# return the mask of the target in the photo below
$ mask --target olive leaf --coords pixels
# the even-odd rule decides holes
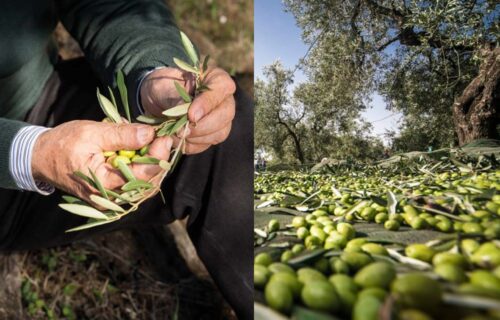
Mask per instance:
[[[151,116],[141,115],[136,118],[137,121],[153,125],[163,123],[164,119],[153,117]]]
[[[78,204],[70,203],[66,203],[68,204],[59,204],[59,205],[62,209],[77,215],[100,220],[107,220],[109,219],[105,214],[94,208],[90,206]]]
[[[133,163],[146,164],[157,164],[161,161],[159,159],[152,157],[145,156],[142,156],[138,157],[134,157],[132,160]]]
[[[189,103],[192,101],[191,97],[187,91],[186,91],[184,87],[180,85],[177,81],[174,81],[174,84],[177,91],[181,97],[184,101],[184,102]]]
[[[192,66],[188,64],[188,63],[184,61],[174,57],[173,60],[176,65],[181,69],[188,72],[196,74],[199,74],[199,71]]]
[[[88,183],[88,184],[96,189],[98,189],[97,185],[96,184],[93,180],[93,179],[89,177],[80,171],[75,171],[74,174],[76,176]]]
[[[112,104],[116,107],[117,105],[117,103],[113,92],[111,88],[111,87],[108,86],[108,90],[110,95]]]
[[[135,180],[127,182],[125,185],[124,184],[121,188],[122,191],[129,191],[136,190],[142,188],[149,189],[153,187],[154,186],[150,183],[142,180]]]
[[[127,118],[130,123],[131,121],[130,110],[128,101],[128,97],[127,90],[124,77],[122,70],[117,71],[117,85],[120,95],[123,107]]]
[[[162,112],[162,114],[168,117],[179,117],[184,115],[188,113],[189,107],[192,104],[190,103],[186,103],[182,104],[166,110]]]
[[[208,68],[208,64],[210,57],[210,55],[206,55],[203,62],[202,67],[202,71],[205,72],[206,72]]]
[[[199,61],[198,55],[192,43],[188,37],[184,32],[180,31],[181,41],[186,52],[193,64],[194,65],[198,65]]]
[[[90,197],[91,201],[92,201],[98,205],[109,210],[115,211],[118,212],[125,212],[125,210],[124,209],[113,202],[105,198],[95,195],[91,195]]]
[[[123,121],[121,117],[116,108],[110,100],[100,93],[99,88],[97,88],[97,96],[99,104],[101,108],[108,118],[112,120],[113,122],[118,123],[122,123]]]
[[[118,168],[125,178],[129,181],[131,181],[136,180],[136,179],[128,165],[124,163],[125,162],[119,160],[117,163]]]
[[[89,167],[89,173],[90,173],[95,184],[95,185],[101,194],[102,195],[107,199],[108,199],[108,196],[105,189],[102,184],[92,170]]]
[[[396,197],[393,192],[392,193],[389,189],[387,192],[387,209],[389,214],[394,214],[396,213],[397,201]]]
[[[63,200],[64,200],[68,203],[80,203],[83,201],[80,199],[72,196],[66,195],[64,195],[62,196]]]
[[[187,115],[185,115],[180,118],[177,121],[168,131],[167,129],[167,135],[171,135],[175,133],[188,122],[188,120]]]
[[[107,224],[116,221],[115,219],[111,219],[109,220],[102,220],[89,223],[73,228],[69,229],[65,231],[66,233],[71,232],[79,231],[82,230],[92,228],[97,226]]]
[[[171,130],[175,125],[176,121],[172,119],[173,120],[165,121],[160,129],[156,132],[157,137],[161,137],[163,136],[170,135]]]
[[[166,171],[170,170],[171,166],[172,165],[168,162],[164,160],[160,160],[159,165],[163,170],[168,170]]]

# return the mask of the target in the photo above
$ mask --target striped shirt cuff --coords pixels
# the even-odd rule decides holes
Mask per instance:
[[[14,138],[10,149],[9,170],[19,188],[23,190],[37,192],[43,195],[48,195],[54,192],[54,187],[46,183],[38,181],[35,181],[32,175],[32,168],[31,164],[33,148],[37,139],[40,134],[49,129],[44,127],[36,126],[28,126],[21,128]]]

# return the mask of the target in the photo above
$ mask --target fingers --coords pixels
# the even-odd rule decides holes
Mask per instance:
[[[102,150],[111,151],[122,150],[136,150],[151,142],[154,138],[155,134],[153,127],[147,125],[137,124],[119,124],[115,125],[107,124],[106,128],[100,136],[102,141],[97,141]]]
[[[155,158],[168,161],[173,143],[173,138],[164,136],[156,139],[151,144],[149,150],[148,155]],[[161,168],[157,165],[139,164],[132,164],[132,171],[135,177],[144,181],[148,181],[160,172]]]
[[[186,140],[188,144],[204,144],[213,145],[218,144],[226,140],[226,139],[229,135],[231,128],[231,122],[229,122],[224,127],[220,129],[215,132],[200,136],[195,137],[189,136]]]
[[[217,68],[210,71],[206,77],[206,85],[211,89],[198,95],[191,105],[188,116],[190,121],[196,123],[218,106],[224,100],[235,92],[236,87],[234,82],[230,77],[228,73],[221,69]]]
[[[190,126],[190,130],[191,132],[188,137],[191,138],[196,138],[205,136],[213,134],[229,126],[234,118],[235,114],[235,101],[233,96],[231,95],[221,102],[221,104],[198,122],[195,126]],[[215,142],[210,144],[216,144]]]

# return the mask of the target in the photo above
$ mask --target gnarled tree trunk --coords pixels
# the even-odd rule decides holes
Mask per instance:
[[[463,92],[455,101],[453,107],[453,118],[460,146],[480,138],[498,138],[498,133],[496,129],[500,118],[500,48],[486,50],[486,57],[480,67],[479,75],[473,79]]]

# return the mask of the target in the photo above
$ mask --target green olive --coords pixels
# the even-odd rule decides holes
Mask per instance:
[[[269,278],[270,274],[269,270],[264,266],[259,264],[255,264],[254,267],[254,287],[259,288],[264,288]]]
[[[291,250],[294,255],[300,254],[301,253],[305,250],[305,246],[301,244],[295,244],[292,248]]]
[[[314,263],[314,268],[324,274],[328,275],[330,272],[330,268],[329,264],[328,259],[324,258],[321,258]]]
[[[276,219],[271,219],[268,224],[268,231],[271,232],[275,232],[279,230],[280,229],[280,225],[278,220]]]
[[[374,287],[387,288],[389,287],[389,285],[396,276],[396,271],[393,265],[386,262],[376,262],[369,264],[356,273],[354,280],[357,285],[364,288]]]
[[[284,272],[278,272],[273,274],[272,274],[269,280],[269,283],[274,282],[279,282],[285,285],[289,288],[295,298],[299,297],[303,284],[300,282],[298,280],[294,273]]]
[[[149,151],[149,145],[145,145],[147,146],[142,147],[139,152],[140,155],[142,156],[146,155]]]
[[[379,244],[375,243],[366,243],[361,246],[362,251],[372,255],[374,254],[379,255],[383,255],[387,256],[389,254],[388,253],[387,249],[383,246]]]
[[[405,253],[408,257],[424,261],[430,263],[435,253],[433,249],[429,247],[424,244],[410,244],[412,245],[408,245],[405,249]]]
[[[467,277],[464,270],[459,266],[455,264],[447,263],[443,263],[436,266],[435,265],[434,272],[441,278],[449,282],[456,283],[462,283],[466,281]]]
[[[395,231],[399,230],[400,226],[400,223],[398,221],[394,220],[389,220],[384,223],[384,228],[391,231]]]
[[[492,273],[488,271],[484,270],[478,270],[474,271],[469,274],[470,280],[471,283],[478,286],[489,289],[496,290],[500,292],[500,279],[499,279]]]
[[[391,286],[391,291],[395,296],[397,300],[403,307],[414,308],[426,311],[433,311],[440,305],[442,297],[442,290],[439,282],[419,273],[409,273],[401,276],[394,280]]]
[[[462,227],[462,230],[466,233],[481,233],[483,232],[483,228],[482,227],[479,223],[473,222],[465,222]]]
[[[330,277],[329,280],[335,289],[340,301],[341,308],[344,312],[346,314],[350,313],[353,306],[356,300],[356,296],[358,291],[358,286],[354,282],[352,278],[344,274],[337,274]]]
[[[354,236],[356,232],[354,228],[351,224],[345,223],[339,223],[336,228],[339,233],[344,236],[345,236],[346,239],[352,239]]]
[[[309,235],[309,230],[305,227],[299,227],[296,232],[298,238],[303,240],[307,238]]]
[[[254,261],[255,264],[262,265],[267,267],[268,266],[273,262],[271,257],[268,253],[264,252],[262,252],[255,256]]]
[[[130,164],[131,162],[130,158],[123,156],[117,155],[119,156],[114,157],[112,162],[112,166],[116,168],[118,168],[118,162],[120,162],[120,161],[126,164]]]
[[[317,226],[312,226],[309,230],[310,234],[315,237],[319,239],[320,241],[321,242],[317,244],[320,244],[324,242],[327,236],[323,230],[323,229]]]
[[[398,319],[401,320],[432,320],[432,317],[421,311],[416,309],[404,309],[406,310],[401,310],[398,315]]]
[[[121,156],[126,157],[130,159],[136,155],[136,151],[134,150],[120,150],[119,152],[119,156]]]
[[[366,288],[362,290],[358,293],[358,299],[360,299],[364,296],[370,295],[376,298],[380,301],[383,302],[388,294],[387,291],[379,287],[369,287],[371,288]]]
[[[385,223],[389,218],[388,214],[384,212],[380,212],[382,213],[378,213],[375,217],[375,222],[379,224]]]
[[[359,270],[373,261],[373,259],[368,255],[364,253],[354,252],[343,252],[340,257],[340,258],[348,264],[350,270],[355,271]]]
[[[112,156],[116,156],[116,152],[114,151],[104,151],[103,154],[103,156],[107,158]]]
[[[457,253],[445,252],[441,252],[436,254],[435,254],[432,260],[433,265],[436,266],[440,264],[453,264],[460,267],[464,268],[467,266],[467,262],[465,258],[461,254]]]
[[[271,263],[267,268],[271,273],[286,272],[288,273],[295,274],[295,272],[293,268],[292,268],[288,265],[284,263],[278,262],[273,262],[275,263]]]
[[[383,303],[376,298],[369,295],[367,295],[357,299],[353,309],[353,315],[352,320],[379,320],[379,310]]]
[[[322,273],[315,269],[308,267],[303,267],[305,268],[300,268],[297,272],[298,280],[303,283],[306,283],[312,281],[318,280],[322,280],[326,281],[327,280],[325,276]]]
[[[266,303],[272,308],[281,312],[286,313],[290,312],[293,304],[293,294],[289,287],[285,284],[276,280],[275,282],[270,282],[266,285],[265,290],[265,295]]]
[[[280,257],[280,261],[284,263],[288,262],[288,261],[294,257],[294,255],[292,251],[290,250],[285,250],[281,255]]]
[[[304,227],[308,224],[307,223],[304,217],[300,216],[297,216],[292,219],[292,223],[293,227],[297,228]]]
[[[329,312],[333,312],[337,311],[340,307],[340,302],[336,292],[332,284],[327,281],[321,281],[316,280],[314,281],[306,282],[302,290],[301,294],[302,302],[308,307],[314,310]]]
[[[333,257],[329,259],[330,268],[333,273],[340,274],[349,274],[350,271],[349,266],[346,262],[337,257]]]

